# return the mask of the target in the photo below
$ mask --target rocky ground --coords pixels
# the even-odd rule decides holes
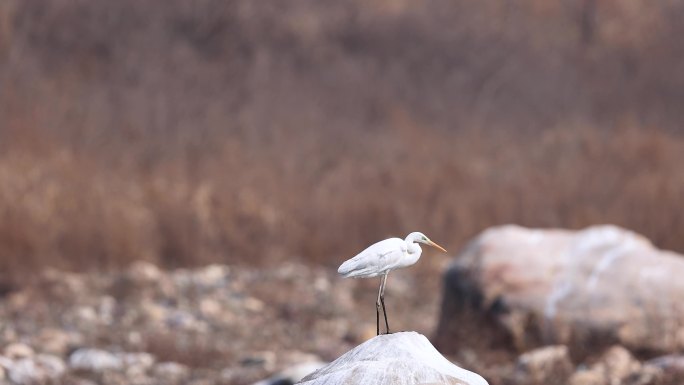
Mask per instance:
[[[138,262],[124,272],[104,274],[77,274],[48,270],[34,283],[10,292],[0,300],[0,383],[34,384],[47,383],[89,384],[250,384],[296,364],[317,361],[330,361],[375,334],[374,298],[377,280],[347,280],[339,278],[334,270],[290,264],[267,269],[213,265],[190,270],[182,269],[166,272],[148,263]],[[395,274],[390,280],[386,295],[391,326],[428,332],[434,328],[439,296],[425,297],[422,283],[413,274]],[[428,284],[438,288],[440,279],[438,274]]]
[[[318,363],[331,361],[375,335],[375,299],[378,280],[341,279],[333,269],[292,263],[266,268],[214,265],[192,269],[163,270],[146,262],[136,262],[127,271],[98,274],[79,274],[48,270],[33,281],[7,291],[0,299],[0,384],[171,384],[216,385],[251,384],[306,363],[309,371]],[[567,231],[535,232],[513,227],[506,227],[486,232],[462,252],[447,269],[445,256],[427,258],[411,269],[398,271],[389,276],[386,298],[392,331],[414,330],[427,335],[448,359],[485,377],[491,385],[555,384],[564,385],[681,385],[684,381],[684,330],[680,313],[682,256],[657,250],[642,237],[616,228],[602,227],[576,233]],[[447,280],[442,294],[443,271]]]

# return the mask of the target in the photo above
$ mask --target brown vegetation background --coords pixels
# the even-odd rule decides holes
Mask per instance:
[[[265,264],[297,259],[334,267],[376,239],[420,229],[455,253],[469,237],[489,226],[506,223],[577,228],[596,223],[614,223],[647,235],[657,246],[684,252],[684,2],[680,1],[432,1],[389,0],[379,1],[158,1],[8,0],[0,2],[0,273],[13,280],[46,266],[80,270],[119,268],[139,258],[171,267],[211,262]]]

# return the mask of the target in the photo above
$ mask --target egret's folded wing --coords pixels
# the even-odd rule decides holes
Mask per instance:
[[[370,246],[354,257],[342,264],[337,272],[346,277],[373,277],[382,274],[397,263],[403,255],[406,248],[404,241],[398,238],[393,238],[381,241]]]

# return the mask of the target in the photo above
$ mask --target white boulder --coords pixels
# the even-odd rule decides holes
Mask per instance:
[[[376,385],[387,384],[398,385],[431,384],[488,385],[487,381],[479,375],[459,367],[450,362],[435,349],[425,336],[414,332],[401,332],[392,334],[376,336],[346,353],[331,363],[304,378],[299,384],[314,385],[372,384]]]

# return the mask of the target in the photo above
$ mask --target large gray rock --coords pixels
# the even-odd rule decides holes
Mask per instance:
[[[308,385],[323,384],[332,385],[371,384],[378,385],[387,384],[398,385],[431,384],[487,385],[486,381],[479,375],[452,364],[433,347],[425,336],[414,332],[401,332],[388,335],[381,335],[373,338],[356,347],[328,365],[305,377],[300,383]]]
[[[451,341],[463,342],[464,321],[479,325],[464,332],[486,341],[490,346],[503,344],[521,351],[549,344],[567,344],[574,356],[581,357],[614,344],[620,344],[633,351],[650,354],[676,352],[684,349],[684,307],[680,304],[684,295],[684,257],[675,253],[658,250],[644,237],[614,226],[596,226],[580,231],[526,229],[518,226],[504,226],[487,230],[479,236],[456,258],[446,274],[442,313],[436,336],[440,350],[448,352],[453,349]]]

